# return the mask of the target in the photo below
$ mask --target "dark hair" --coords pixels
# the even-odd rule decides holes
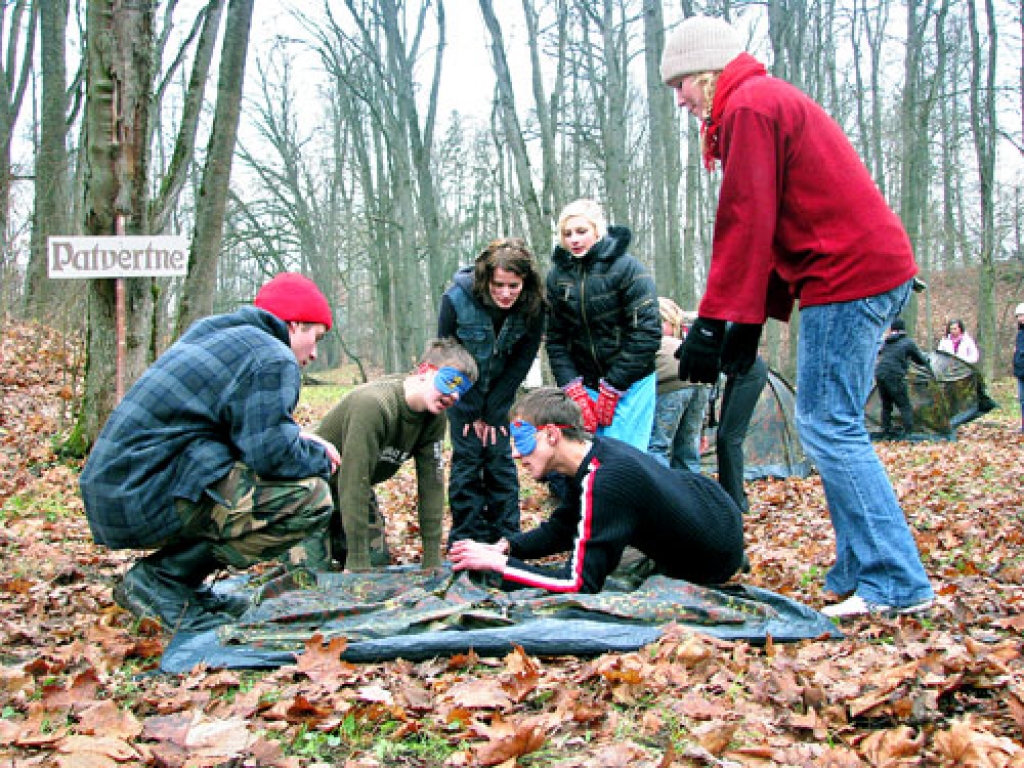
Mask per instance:
[[[891,330],[896,331],[905,331],[905,321],[900,317],[895,318],[890,325]]]
[[[535,258],[522,238],[502,238],[491,241],[478,256],[475,262],[473,293],[487,306],[494,306],[490,294],[490,286],[495,270],[500,268],[516,275],[523,280],[523,289],[516,303],[521,306],[528,325],[532,325],[542,318],[546,305],[546,300]]]
[[[946,334],[950,335],[952,326],[955,324],[960,328],[962,333],[966,333],[966,328],[962,320],[955,318],[949,320],[946,325]]]
[[[527,393],[518,400],[514,409],[516,415],[536,426],[545,424],[562,425],[562,432],[567,438],[581,442],[588,439],[591,435],[584,429],[581,408],[559,388],[550,386],[538,388]]]
[[[425,350],[420,360],[421,364],[433,365],[438,368],[446,366],[451,366],[468,375],[471,381],[476,382],[479,374],[477,364],[474,358],[461,344],[458,340],[452,337],[446,337],[428,340]]]

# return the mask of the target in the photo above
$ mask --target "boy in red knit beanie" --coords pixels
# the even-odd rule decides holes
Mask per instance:
[[[155,551],[134,563],[114,589],[115,602],[138,617],[153,617],[169,629],[201,630],[228,621],[246,608],[246,601],[218,596],[204,584],[206,577],[226,565],[245,568],[280,555],[311,534],[326,531],[332,508],[328,479],[341,460],[336,448],[317,436],[303,431],[292,418],[300,392],[301,367],[315,359],[317,343],[333,324],[328,301],[314,283],[301,275],[283,272],[261,288],[252,306],[199,320],[142,375],[108,419],[89,457],[79,482],[87,516],[95,541],[115,549],[147,549]]]

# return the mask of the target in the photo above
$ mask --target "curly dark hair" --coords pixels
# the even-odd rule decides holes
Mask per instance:
[[[958,326],[962,333],[966,333],[966,327],[961,319],[954,318],[949,320],[946,325],[946,335],[950,335],[952,327],[954,324]]]
[[[502,238],[491,241],[476,258],[474,276],[473,293],[487,306],[494,306],[490,294],[490,284],[496,269],[503,269],[516,275],[523,280],[523,289],[516,303],[521,306],[526,321],[530,325],[540,322],[546,309],[546,301],[541,278],[535,258],[522,238]]]

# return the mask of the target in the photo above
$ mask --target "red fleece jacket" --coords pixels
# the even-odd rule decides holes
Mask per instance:
[[[699,309],[700,316],[760,325],[768,316],[787,321],[795,299],[808,306],[856,300],[886,292],[912,278],[918,272],[908,237],[898,217],[889,207],[842,129],[821,107],[794,86],[769,76],[750,76],[734,89],[724,107],[719,138],[723,173],[708,284]]]

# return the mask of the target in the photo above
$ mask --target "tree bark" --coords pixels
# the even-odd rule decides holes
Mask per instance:
[[[87,95],[85,115],[85,232],[90,235],[113,236],[118,218],[123,216],[126,235],[147,233],[148,129],[152,75],[153,3],[136,0],[92,0],[87,7]],[[116,403],[114,382],[116,378],[116,281],[107,279],[89,281],[88,332],[84,395],[79,421],[67,447],[72,452],[83,452],[92,444]],[[145,368],[152,337],[153,279],[125,279],[124,283],[126,343],[124,351],[124,387],[126,391]]]
[[[971,123],[978,163],[981,234],[978,306],[978,340],[981,351],[981,366],[987,377],[993,376],[997,334],[996,315],[994,296],[996,280],[994,250],[995,235],[994,192],[996,149],[998,126],[996,77],[998,58],[998,34],[993,0],[984,0],[986,39],[982,45],[978,14],[973,1],[967,3],[971,46],[971,78],[970,83]],[[985,46],[989,52],[984,55]]]
[[[35,3],[25,0],[4,3],[0,9],[0,33],[3,33],[4,55],[0,63],[0,278],[8,272],[6,265],[15,263],[11,245],[10,220],[12,174],[12,147],[15,131],[30,73],[35,47],[38,13]],[[4,297],[3,285],[0,281],[0,298]]]
[[[241,111],[241,104],[254,0],[230,0],[221,57],[216,108],[196,210],[196,225],[190,250],[191,257],[183,291],[176,327],[176,335],[180,335],[196,320],[213,312],[213,302],[233,157]]]
[[[51,0],[40,5],[40,60],[41,74],[40,129],[35,172],[35,204],[30,257],[25,292],[25,310],[28,315],[38,320],[58,316],[63,298],[79,286],[64,280],[63,291],[47,277],[47,252],[49,236],[74,234],[72,227],[70,189],[70,166],[67,148],[68,107],[66,47],[68,12],[68,0]]]
[[[478,0],[490,37],[490,46],[492,62],[495,70],[497,97],[496,111],[514,162],[514,168],[522,203],[525,208],[530,232],[530,247],[535,252],[546,253],[550,242],[550,226],[545,220],[533,182],[528,149],[517,113],[510,69],[507,59],[503,33],[493,7],[493,0]]]

